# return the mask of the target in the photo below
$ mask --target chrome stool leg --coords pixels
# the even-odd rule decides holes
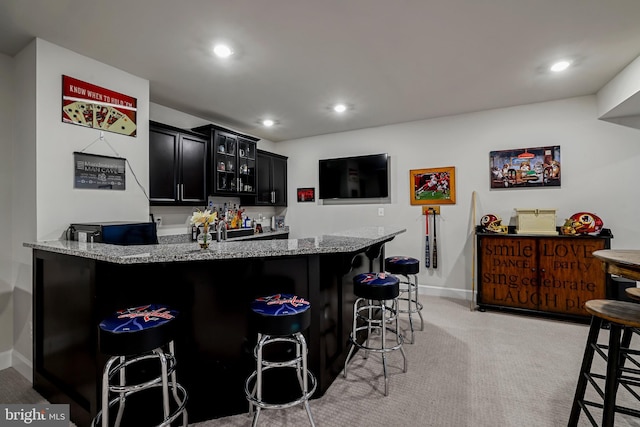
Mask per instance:
[[[401,283],[406,285],[407,287],[406,291],[402,291],[407,293],[407,297],[398,298],[407,302],[407,308],[397,310],[401,313],[408,313],[411,336],[410,344],[414,344],[414,333],[413,314],[417,313],[420,319],[420,330],[424,331],[424,321],[422,313],[423,306],[418,299],[418,278],[416,274],[400,274],[405,279]]]
[[[382,353],[383,372],[385,385],[385,396],[388,396],[388,384],[387,365],[385,348],[386,330],[386,307],[383,301],[381,305],[381,347],[380,349]]]
[[[317,387],[316,379],[307,367],[307,355],[308,351],[306,341],[300,331],[288,336],[272,336],[264,334],[258,334],[258,341],[254,350],[254,356],[256,360],[256,369],[247,379],[245,383],[245,393],[249,402],[250,416],[253,412],[252,427],[257,426],[259,416],[262,409],[283,409],[302,404],[307,413],[311,426],[316,427],[310,410],[309,399]],[[301,392],[301,396],[293,401],[282,403],[268,403],[263,400],[263,372],[272,368],[284,368],[291,367],[295,369]],[[274,342],[287,342],[295,344],[295,358],[283,361],[270,361],[264,359],[264,347]]]
[[[364,351],[363,359],[368,351],[376,352],[381,354],[383,368],[383,377],[385,385],[385,397],[389,394],[388,386],[389,380],[388,376],[387,355],[390,351],[400,350],[403,358],[403,372],[407,372],[407,362],[406,355],[403,348],[404,338],[400,332],[398,320],[398,312],[396,308],[398,303],[397,298],[393,299],[389,307],[385,301],[375,301],[380,304],[375,304],[373,300],[368,300],[364,306],[360,306],[361,302],[366,300],[363,298],[358,298],[354,304],[354,313],[353,328],[349,338],[350,348],[345,363],[343,373],[343,377],[347,378],[347,373],[348,363],[356,347]],[[369,336],[376,330],[380,332],[381,340],[379,346],[373,347],[369,340]],[[396,345],[392,346],[387,346],[387,331],[393,332],[396,336]],[[366,330],[368,335],[367,338],[363,344],[359,344],[357,340],[357,332]],[[374,310],[380,310],[380,318],[374,317]],[[386,326],[391,322],[395,322],[395,330]],[[362,320],[366,323],[362,326],[357,326],[358,319]]]
[[[419,297],[419,291],[418,276],[413,274],[414,278],[415,289],[414,310],[418,313],[420,320],[420,330],[423,331],[424,329],[424,321],[422,313],[423,306],[421,302],[420,304]]]
[[[304,397],[308,394],[308,380],[307,353],[307,346],[306,341],[303,335],[299,332],[295,334],[300,344],[302,356],[302,368],[303,382],[302,391]],[[305,411],[306,410],[311,427],[315,427],[315,423],[312,416],[309,403],[309,399],[308,398],[304,400]]]
[[[348,362],[350,359],[356,346],[352,343],[357,340],[356,333],[357,329],[358,309],[358,304],[363,299],[359,298],[354,302],[353,309],[353,319],[352,330],[349,341],[350,348],[344,363],[343,376],[345,379],[347,376],[347,370]],[[368,348],[368,340],[366,345]],[[369,313],[371,316],[371,310]],[[368,329],[370,334],[370,327],[369,329]]]

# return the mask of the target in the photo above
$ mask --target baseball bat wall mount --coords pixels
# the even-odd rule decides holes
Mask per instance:
[[[440,214],[440,206],[424,206],[422,209],[422,214],[426,215],[425,234],[425,267],[437,269],[438,260],[437,237],[437,231],[435,230],[436,224],[436,216]],[[433,217],[433,225],[431,226],[431,230],[433,230],[433,245],[430,244],[430,221],[432,215]],[[433,250],[430,250],[431,246]]]

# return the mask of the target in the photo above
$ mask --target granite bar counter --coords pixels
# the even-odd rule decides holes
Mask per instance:
[[[356,273],[382,270],[385,243],[404,231],[402,227],[367,227],[343,232],[299,239],[231,241],[215,242],[206,250],[199,249],[196,242],[135,246],[122,246],[71,241],[49,241],[23,244],[33,249],[34,388],[53,403],[70,403],[72,420],[79,426],[89,425],[91,418],[98,412],[100,377],[107,356],[100,354],[97,342],[97,325],[102,318],[118,309],[151,303],[167,304],[181,311],[181,333],[176,345],[179,380],[189,391],[189,421],[194,422],[248,411],[243,382],[255,366],[252,351],[256,337],[248,316],[249,304],[255,297],[277,293],[294,293],[311,301],[312,323],[306,334],[309,346],[309,367],[319,380],[315,397],[321,396],[340,372],[346,356],[347,342],[352,320],[353,288],[351,280]]]

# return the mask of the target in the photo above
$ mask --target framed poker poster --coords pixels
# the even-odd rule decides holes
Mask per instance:
[[[137,130],[136,120],[137,112],[137,99],[133,97],[107,89],[68,76],[62,75],[63,88],[62,109],[62,122],[135,137]]]

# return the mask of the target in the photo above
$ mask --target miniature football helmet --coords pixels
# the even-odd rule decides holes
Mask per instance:
[[[587,234],[599,232],[603,226],[603,222],[597,215],[586,212],[580,212],[572,215],[570,218],[566,219],[565,223],[561,228],[563,234]]]
[[[498,216],[493,214],[487,214],[482,217],[480,221],[481,226],[485,232],[489,232],[505,234],[508,232],[508,227],[501,224],[502,219]]]

